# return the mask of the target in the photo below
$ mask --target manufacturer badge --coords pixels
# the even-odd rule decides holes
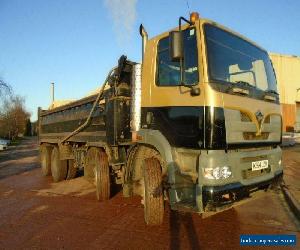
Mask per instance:
[[[259,110],[255,113],[255,117],[256,116],[258,122],[261,123],[264,117],[263,113]]]

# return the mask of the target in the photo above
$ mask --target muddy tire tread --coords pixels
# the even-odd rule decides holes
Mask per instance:
[[[151,225],[158,225],[163,222],[164,208],[163,190],[162,185],[162,179],[161,166],[159,161],[156,158],[152,157],[144,160],[144,174],[145,188],[144,215],[146,224]]]
[[[99,164],[97,168],[96,169],[96,175],[98,174],[99,177],[98,182],[97,184],[96,182],[97,193],[97,197],[99,201],[104,201],[109,199],[110,197],[110,185],[110,174],[108,160],[107,156],[105,152],[99,150],[97,154],[97,157],[99,157]]]
[[[68,160],[67,165],[68,163],[68,169],[67,173],[66,180],[69,180],[75,178],[75,177],[77,173],[77,169],[75,168],[74,167],[74,160]]]
[[[51,159],[52,147],[44,145],[41,145],[40,148],[40,157],[41,171],[43,176],[50,176],[51,174]]]
[[[59,155],[59,151],[58,147],[54,147],[51,154],[51,169],[52,177],[54,182],[58,182],[66,179],[67,173],[67,160],[60,160]]]

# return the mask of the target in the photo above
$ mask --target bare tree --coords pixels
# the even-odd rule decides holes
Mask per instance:
[[[3,97],[4,95],[8,95],[12,94],[12,90],[11,86],[7,83],[1,78],[0,79],[0,97]]]

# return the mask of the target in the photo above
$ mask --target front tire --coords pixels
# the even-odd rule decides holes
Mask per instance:
[[[164,210],[164,200],[163,195],[162,178],[162,174],[160,162],[154,158],[149,158],[144,160],[144,186],[145,190],[144,195],[144,216],[146,224],[151,225],[157,225],[162,224],[163,220]]]
[[[68,169],[67,168],[67,160],[60,160],[59,151],[58,147],[54,147],[51,154],[51,171],[53,179],[54,182],[58,182],[66,179]]]

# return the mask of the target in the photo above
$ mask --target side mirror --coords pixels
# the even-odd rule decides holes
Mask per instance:
[[[170,38],[169,45],[170,57],[172,61],[177,61],[177,62],[183,59],[183,47],[182,35],[180,31],[171,31],[169,35],[169,40]]]

